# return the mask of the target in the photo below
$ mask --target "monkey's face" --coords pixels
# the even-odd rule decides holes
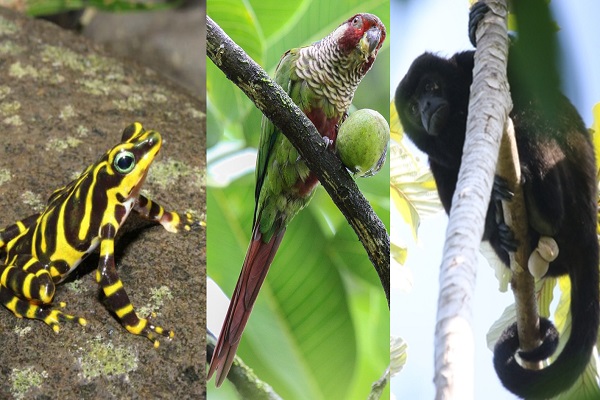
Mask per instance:
[[[408,119],[411,125],[417,126],[432,136],[437,136],[442,133],[447,124],[450,111],[450,104],[446,99],[443,81],[435,74],[427,74],[422,76],[418,84],[415,92],[409,99],[405,107],[405,119]]]
[[[418,148],[439,164],[449,167],[459,166],[463,147],[471,77],[470,66],[459,67],[458,60],[442,58],[430,53],[425,53],[414,61],[407,73],[400,83],[395,94],[396,108],[405,133]],[[464,54],[467,59],[469,54]]]

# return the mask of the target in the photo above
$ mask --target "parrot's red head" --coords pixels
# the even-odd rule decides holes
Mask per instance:
[[[385,27],[379,18],[372,14],[362,13],[357,14],[350,18],[337,28],[334,33],[338,38],[338,45],[341,51],[347,54],[355,51],[364,61],[363,73],[366,73],[371,67],[377,55],[378,50],[381,48],[386,36],[386,31]]]

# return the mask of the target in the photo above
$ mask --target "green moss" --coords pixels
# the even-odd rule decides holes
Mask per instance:
[[[181,161],[167,158],[167,159],[154,162],[149,178],[149,182],[158,186],[162,189],[166,189],[171,186],[178,184],[180,179],[186,179],[187,184],[199,188],[203,187],[205,175],[198,167],[193,167]]]
[[[61,46],[43,45],[40,55],[43,61],[51,64],[65,67],[75,71],[81,72],[87,76],[103,76],[109,79],[122,79],[123,75],[123,68],[115,60],[95,54],[79,54],[71,50]]]
[[[12,90],[10,87],[6,86],[0,86],[0,100],[4,100],[12,91]]]
[[[111,91],[111,86],[106,84],[108,83],[104,80],[98,79],[81,79],[76,82],[80,85],[81,90],[86,93],[96,96],[104,96],[108,95]]]
[[[34,79],[37,79],[39,75],[38,71],[32,66],[27,65],[23,66],[18,60],[18,62],[11,64],[9,68],[9,76],[20,79],[26,77],[30,77]]]
[[[20,117],[17,113],[21,108],[21,103],[17,101],[2,101],[0,104],[0,117],[4,117],[3,122],[8,125],[18,126],[22,125],[22,121]],[[7,95],[10,91],[4,91]]]
[[[19,336],[20,337],[22,337],[26,335],[33,330],[32,329],[30,326],[26,326],[22,328],[15,326],[13,330],[13,332]]]
[[[46,371],[38,372],[32,367],[27,367],[23,369],[16,368],[12,370],[10,375],[11,387],[11,392],[15,399],[23,399],[28,391],[34,388],[40,388],[44,380],[48,375]]]
[[[77,137],[83,138],[87,137],[89,133],[89,130],[86,126],[82,125],[78,125],[76,129],[76,133]]]
[[[59,118],[63,120],[66,120],[76,116],[75,110],[74,109],[72,105],[66,105],[61,111],[59,115]]]
[[[65,82],[65,80],[64,76],[60,75],[59,73],[53,72],[49,69],[47,68],[42,68],[40,71],[41,76],[44,82],[48,82],[46,83],[51,84],[57,85]]]
[[[166,95],[162,93],[158,93],[156,92],[151,95],[151,97],[152,101],[158,103],[166,103],[168,99]]]
[[[89,342],[89,346],[86,352],[79,359],[82,370],[81,375],[86,379],[92,379],[100,376],[105,377],[109,377],[123,375],[128,379],[127,374],[138,369],[138,360],[136,355],[131,349],[121,346],[116,346],[110,341],[100,336],[98,336]]]
[[[173,297],[170,290],[167,286],[162,286],[158,288],[150,288],[151,295],[150,299],[147,304],[147,305],[138,309],[137,312],[141,317],[146,317],[154,313],[159,316],[159,311],[167,300],[171,300]]]
[[[141,95],[137,94],[133,94],[130,96],[128,96],[126,100],[113,100],[113,103],[117,108],[122,110],[134,112],[143,108],[144,103],[144,99]]]
[[[45,207],[45,202],[41,195],[35,193],[31,191],[27,190],[22,193],[20,197],[21,197],[23,203],[31,207],[33,211],[40,211]]]
[[[0,104],[0,114],[4,116],[11,116],[15,114],[21,107],[21,106],[20,102],[16,101],[11,101],[13,102],[4,102]]]
[[[68,136],[64,138],[53,138],[49,140],[46,145],[46,150],[63,151],[69,148],[74,148],[80,145],[83,141],[77,137]]]
[[[6,169],[0,169],[0,186],[9,181],[12,179],[12,174],[10,170]]]
[[[3,120],[3,123],[9,125],[18,126],[22,126],[23,124],[23,122],[19,115],[15,115],[8,117]]]
[[[16,55],[20,53],[24,50],[22,46],[17,45],[15,42],[9,40],[5,40],[1,42],[0,43],[0,54],[5,55]]]
[[[70,291],[76,294],[80,294],[84,292],[85,292],[86,288],[83,280],[82,279],[78,279],[71,282],[65,283],[64,286]]]
[[[194,107],[189,104],[187,104],[187,108],[186,108],[185,112],[193,118],[197,119],[201,121],[204,121],[206,117],[205,113]]]
[[[44,62],[49,62],[55,65],[60,65],[75,70],[81,71],[85,70],[83,56],[76,53],[66,48],[49,45],[45,45],[40,53],[41,57]]]
[[[5,18],[1,17],[0,18],[0,35],[7,35],[5,36],[13,35],[19,32],[20,31],[17,25],[13,22]]]

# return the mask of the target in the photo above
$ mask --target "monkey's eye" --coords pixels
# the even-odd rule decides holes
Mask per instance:
[[[428,92],[433,92],[439,89],[439,85],[434,81],[428,81],[425,85],[425,91]]]
[[[419,112],[418,104],[415,102],[411,102],[409,105],[408,109],[411,116],[416,116]]]

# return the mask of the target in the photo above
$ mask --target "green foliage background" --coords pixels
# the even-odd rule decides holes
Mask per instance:
[[[291,223],[259,296],[237,354],[284,399],[366,399],[373,383],[381,377],[389,364],[389,310],[380,282],[357,237],[324,190],[320,187],[310,205]],[[389,2],[385,0],[329,2],[310,1],[286,2],[279,0],[207,0],[207,13],[227,34],[272,75],[281,55],[289,48],[307,45],[322,38],[355,13],[368,12],[378,15],[388,29],[388,37],[373,68],[362,82],[354,98],[354,107],[376,109],[389,120]],[[229,296],[233,291],[249,241],[254,205],[254,173],[246,173],[225,186],[217,186],[211,175],[211,165],[228,160],[248,148],[256,148],[259,139],[261,114],[239,89],[226,79],[220,70],[207,60],[209,171],[207,239],[208,274]],[[377,176],[357,182],[379,216],[389,229],[389,161]],[[208,392],[210,399],[235,398],[235,393],[227,381],[219,390],[209,381]],[[382,398],[390,397],[388,388]]]

